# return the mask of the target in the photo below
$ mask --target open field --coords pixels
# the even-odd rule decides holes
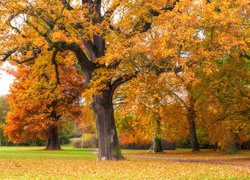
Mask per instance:
[[[64,147],[62,151],[45,151],[40,147],[0,147],[0,179],[85,179],[250,179],[250,151],[243,151],[239,154],[235,155],[227,155],[220,153],[209,151],[203,151],[199,153],[192,153],[186,150],[170,151],[160,154],[150,154],[145,151],[126,150],[122,152],[125,154],[126,160],[122,161],[118,161],[102,162],[96,161],[96,155],[92,154],[93,149],[77,149],[69,147]]]

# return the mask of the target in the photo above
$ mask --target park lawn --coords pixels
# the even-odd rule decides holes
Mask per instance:
[[[149,157],[147,156],[154,157],[167,157],[171,158],[171,157],[187,159],[193,160],[191,159],[213,160],[223,160],[240,159],[249,160],[250,162],[250,150],[243,150],[236,154],[227,154],[221,151],[217,151],[209,149],[202,149],[198,152],[192,152],[191,149],[179,149],[175,150],[169,150],[159,153],[152,153],[148,151],[144,150],[123,150],[121,151],[127,155],[136,156],[143,156]]]
[[[121,161],[108,161],[104,162],[96,161],[96,155],[92,154],[93,149],[77,149],[68,147],[64,147],[62,151],[45,151],[40,147],[0,147],[0,179],[83,179],[250,179],[250,170],[248,165],[250,153],[249,151],[247,151],[237,155],[225,155],[218,153],[209,151],[193,154],[188,151],[168,151],[159,155],[155,155],[149,154],[145,151],[124,151],[127,160]],[[229,163],[221,164],[217,164],[197,162],[181,162],[163,159],[169,157],[174,158],[193,159],[196,157],[199,159],[208,159],[214,156],[220,160],[229,160]],[[232,165],[230,161],[235,158],[236,160],[240,159],[247,164]],[[146,155],[150,159],[145,159]],[[155,160],[153,157],[159,158]]]

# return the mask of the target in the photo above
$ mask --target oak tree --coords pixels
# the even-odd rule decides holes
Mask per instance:
[[[37,61],[24,65],[18,67],[16,71],[10,73],[14,74],[15,80],[10,89],[10,95],[8,95],[8,101],[11,106],[11,110],[8,114],[4,131],[10,140],[15,143],[23,143],[29,140],[39,139],[46,140],[46,150],[53,150],[60,149],[60,146],[58,136],[58,130],[62,129],[67,123],[67,121],[72,121],[81,118],[81,94],[84,87],[84,76],[79,74],[73,64],[71,59],[66,59],[62,56],[57,58],[57,66],[59,74],[55,73],[53,64],[48,63],[49,59],[45,59],[51,55],[47,52],[47,56],[39,57]],[[54,86],[57,82],[55,80],[55,76],[59,76],[60,80],[60,86],[53,91],[51,91]]]

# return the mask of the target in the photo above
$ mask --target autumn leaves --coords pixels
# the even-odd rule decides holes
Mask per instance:
[[[150,114],[141,120],[142,124],[148,124],[147,128],[155,130],[149,132],[159,136],[164,133],[161,129],[163,124],[179,132],[177,123],[173,120],[173,125],[169,124],[167,120],[169,116],[167,108],[180,109],[180,114],[186,114],[191,141],[198,143],[195,137],[195,123],[200,117],[196,112],[198,104],[202,98],[210,96],[199,87],[205,87],[203,80],[211,74],[222,70],[217,62],[226,61],[232,57],[240,60],[249,50],[247,40],[247,3],[241,0],[233,2],[227,0],[221,1],[157,1],[153,0],[145,1],[84,1],[80,6],[67,1],[48,1],[40,0],[34,3],[12,0],[7,2],[3,1],[0,4],[1,48],[0,52],[2,61],[25,62],[21,67],[28,77],[35,73],[34,78],[25,79],[32,87],[24,87],[43,94],[40,99],[36,94],[37,101],[30,104],[44,103],[44,111],[54,117],[63,115],[70,105],[84,91],[84,96],[87,104],[91,105],[95,115],[99,137],[99,159],[119,159],[120,153],[118,139],[114,117],[113,97],[125,96],[129,99],[125,103],[134,110],[137,105],[144,108],[137,108],[139,115]],[[21,14],[25,14],[23,21],[19,27],[13,27],[11,22]],[[40,109],[25,102],[18,108],[23,109],[32,109],[32,113],[39,113],[34,109]],[[151,121],[144,123],[144,119],[151,119],[158,121],[162,119],[161,123],[155,123]],[[26,91],[16,89],[16,94],[20,93],[20,99]],[[80,78],[77,70],[82,72],[85,76]],[[59,106],[61,99],[65,106]],[[183,115],[179,115],[180,119],[185,119]],[[86,91],[81,84],[85,83]],[[138,104],[132,105],[135,99]],[[160,128],[154,126],[160,124]],[[13,106],[18,102],[14,101]],[[22,126],[17,125],[17,129]]]

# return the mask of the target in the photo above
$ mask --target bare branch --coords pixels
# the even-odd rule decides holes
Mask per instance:
[[[92,74],[92,73],[96,68],[96,64],[90,61],[88,57],[87,57],[85,53],[79,45],[75,43],[68,44],[68,43],[61,41],[63,42],[54,42],[51,47],[48,48],[49,51],[54,49],[55,48],[59,51],[64,51],[68,50],[73,52],[75,55],[81,68],[81,70],[85,73],[88,83],[91,78]]]

